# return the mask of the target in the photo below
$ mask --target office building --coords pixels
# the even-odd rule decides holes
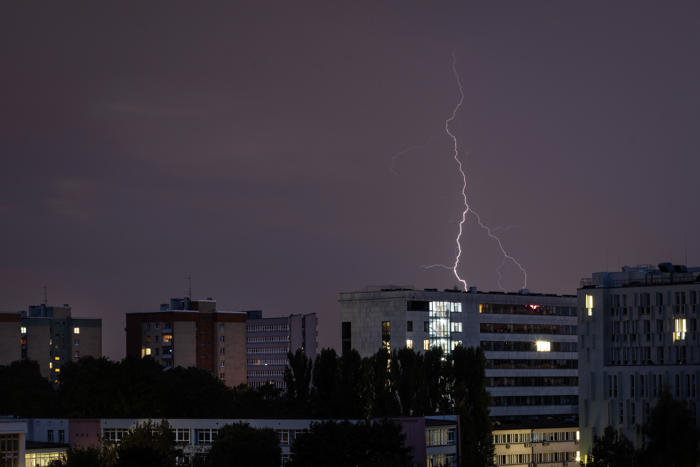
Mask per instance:
[[[697,321],[700,310],[700,269],[663,263],[656,267],[649,265],[622,268],[620,272],[599,272],[582,280],[578,293],[578,324],[580,355],[580,399],[581,451],[584,456],[591,453],[594,435],[601,436],[607,426],[611,426],[631,440],[638,449],[643,443],[641,427],[648,421],[649,413],[656,403],[662,387],[668,390],[674,398],[686,401],[697,421],[697,381],[700,376],[700,350]]]
[[[138,357],[152,357],[166,368],[179,367],[194,367],[206,369],[230,386],[236,386],[246,382],[246,361],[245,324],[246,316],[245,312],[223,311],[216,309],[216,301],[210,298],[203,300],[186,298],[172,298],[169,303],[161,304],[159,311],[126,313],[126,336],[127,356]]]
[[[284,317],[263,318],[260,310],[246,312],[247,316],[246,328],[247,336],[247,384],[254,389],[266,384],[272,384],[276,387],[285,390],[284,373],[288,363],[287,352],[295,353],[299,349],[303,350],[307,357],[313,360],[316,354],[317,342],[317,319],[315,313],[309,314],[295,314]]]
[[[27,425],[25,421],[8,418],[0,418],[0,465],[10,467],[25,467],[25,442],[27,431]]]
[[[487,388],[493,398],[490,410],[492,417],[518,417],[567,416],[574,420],[578,413],[578,402],[576,314],[576,297],[531,293],[527,291],[516,293],[481,292],[472,287],[468,292],[432,289],[418,290],[398,286],[340,294],[341,345],[344,352],[354,347],[363,357],[376,353],[380,348],[389,351],[407,346],[419,352],[438,346],[449,352],[458,344],[468,347],[482,347],[487,360]]]
[[[26,312],[0,314],[0,361],[7,364],[15,360],[32,360],[38,362],[42,375],[56,381],[64,363],[70,361],[75,361],[84,356],[102,357],[102,319],[73,318],[70,305],[56,306],[43,305],[29,306]]]

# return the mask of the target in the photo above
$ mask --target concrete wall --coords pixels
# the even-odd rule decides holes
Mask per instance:
[[[20,360],[21,356],[21,346],[20,335],[21,317],[19,313],[0,313],[0,365],[9,365],[11,362]]]
[[[173,367],[181,366],[185,368],[197,366],[196,355],[196,323],[193,321],[177,321],[173,323]]]

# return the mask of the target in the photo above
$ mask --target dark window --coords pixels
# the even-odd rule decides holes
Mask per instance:
[[[429,311],[429,302],[427,301],[408,301],[407,306],[407,310],[410,311]]]
[[[407,321],[407,332],[412,332],[413,330],[413,321]]]
[[[351,339],[351,322],[342,322],[341,325],[342,352],[343,353],[349,352],[352,348]]]
[[[53,442],[54,440],[54,434],[53,430],[48,430],[47,434],[47,438],[48,442]]]
[[[427,333],[429,332],[429,323],[428,321],[424,321],[424,332]]]

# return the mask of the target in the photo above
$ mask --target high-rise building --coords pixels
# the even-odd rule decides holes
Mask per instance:
[[[247,382],[250,387],[256,388],[269,383],[280,389],[287,389],[284,380],[284,372],[288,363],[287,352],[295,353],[299,349],[303,350],[307,357],[314,359],[316,354],[317,344],[317,318],[315,313],[307,314],[295,314],[284,317],[263,318],[261,310],[247,311]]]
[[[27,312],[11,313],[3,313],[0,317],[1,353],[0,360],[6,364],[14,360],[33,360],[38,362],[42,375],[56,381],[64,362],[73,361],[85,356],[102,357],[102,319],[73,318],[70,305],[56,306],[41,305],[28,306]]]
[[[382,289],[340,293],[341,344],[343,353],[353,347],[364,357],[374,354],[381,348],[389,351],[406,346],[420,352],[438,346],[449,352],[458,344],[468,347],[480,347],[485,351],[487,386],[492,398],[491,417],[514,418],[552,416],[574,419],[578,413],[578,387],[576,317],[576,297],[522,292],[516,293],[480,292],[473,288],[468,292],[435,289],[415,290],[408,288],[387,287]]]
[[[620,272],[599,272],[582,280],[578,293],[578,327],[580,351],[579,384],[581,437],[581,451],[584,456],[592,452],[593,436],[601,436],[607,426],[612,426],[639,447],[643,444],[641,427],[648,421],[650,411],[656,403],[662,387],[668,390],[673,397],[687,402],[696,420],[699,421],[696,402],[699,396],[697,381],[700,376],[700,343],[697,322],[700,311],[700,268],[662,263],[656,267],[649,265],[622,268]]]
[[[167,368],[178,367],[194,367],[206,369],[230,386],[236,386],[246,382],[245,312],[221,311],[216,309],[216,301],[210,298],[203,300],[186,298],[172,298],[169,303],[161,305],[159,311],[126,313],[126,332],[127,356],[142,357],[150,356]]]

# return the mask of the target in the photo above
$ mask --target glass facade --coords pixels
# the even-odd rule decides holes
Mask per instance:
[[[462,304],[458,302],[430,301],[429,304],[429,333],[430,347],[440,347],[446,352],[451,351],[451,313],[462,313]]]

